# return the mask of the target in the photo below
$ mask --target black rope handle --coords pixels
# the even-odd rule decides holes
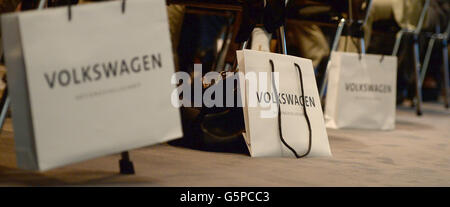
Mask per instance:
[[[278,92],[276,88],[275,79],[276,78],[272,77],[272,81],[273,89],[275,93],[276,101],[278,108],[278,126],[280,137],[280,139],[284,146],[285,146],[294,154],[296,158],[302,158],[306,156],[310,153],[312,146],[312,130],[310,120],[308,115],[307,112],[305,104],[304,91],[302,72],[300,66],[294,62],[294,66],[298,69],[301,88],[304,115],[308,126],[309,134],[309,141],[308,148],[307,152],[302,155],[298,155],[298,154],[295,149],[292,148],[285,140],[282,133],[281,113],[281,109],[278,94]],[[271,65],[272,73],[273,75],[274,71],[274,64],[272,60],[270,59],[269,61]]]
[[[303,81],[302,72],[300,66],[296,63],[294,63],[294,65],[297,69],[299,73],[299,77],[301,86],[302,99],[303,103],[303,109],[305,118],[308,126],[309,134],[309,140],[308,149],[306,153],[304,155],[300,156],[300,158],[306,156],[310,153],[312,146],[312,129],[309,117],[307,113],[306,107],[305,104],[305,97]]]

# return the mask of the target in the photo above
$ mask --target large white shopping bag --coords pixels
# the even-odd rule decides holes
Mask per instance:
[[[2,16],[2,27],[9,89],[11,94],[13,123],[14,127],[18,166],[25,169],[44,170],[100,156],[162,142],[182,136],[181,123],[178,110],[171,105],[170,94],[175,87],[170,82],[174,70],[165,5],[164,1],[128,0],[123,13],[120,1],[75,6],[71,8],[71,19],[68,18],[68,7],[26,12]]]
[[[237,51],[240,74],[240,88],[245,124],[245,132],[244,137],[252,157],[292,157],[315,156],[331,156],[327,133],[325,128],[322,110],[311,60],[290,56],[250,50]],[[253,85],[256,78],[257,86]]]
[[[329,80],[327,90],[325,113],[326,126],[330,128],[350,128],[371,129],[390,130],[395,128],[396,87],[397,65],[397,58],[392,56],[368,55],[360,55],[356,53],[333,52],[329,69]]]

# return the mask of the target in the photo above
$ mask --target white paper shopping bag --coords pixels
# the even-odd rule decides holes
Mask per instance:
[[[2,26],[8,82],[12,104],[12,114],[15,136],[18,166],[25,169],[44,170],[96,157],[162,142],[182,136],[181,123],[178,109],[171,105],[170,94],[174,88],[170,81],[174,68],[170,42],[166,10],[164,1],[128,0],[123,13],[120,1],[80,5],[71,8],[71,19],[68,18],[68,8],[64,7],[6,15],[2,16]]]
[[[317,88],[311,60],[291,56],[248,50],[244,50],[237,53],[240,73],[240,90],[245,122],[245,132],[244,137],[252,157],[283,157],[324,156],[331,156],[327,133],[325,128],[321,105]],[[258,84],[253,85],[256,79]]]
[[[325,113],[326,126],[330,128],[350,128],[371,129],[390,130],[395,128],[396,88],[397,62],[397,58],[393,56],[367,55],[360,55],[356,53],[333,52],[330,65],[326,100]]]

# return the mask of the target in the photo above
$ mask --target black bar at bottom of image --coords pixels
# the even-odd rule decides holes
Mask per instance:
[[[289,206],[304,206],[313,203],[318,205],[329,204],[358,204],[359,201],[363,201],[360,206],[377,204],[381,205],[390,204],[394,201],[402,204],[409,203],[425,202],[428,204],[441,201],[448,204],[449,188],[392,188],[378,187],[374,188],[344,187],[328,187],[322,188],[318,187],[310,188],[286,187],[155,187],[151,188],[143,187],[69,187],[62,188],[56,187],[50,187],[26,188],[20,187],[18,188],[0,188],[0,194],[4,198],[11,196],[19,196],[28,200],[35,199],[44,201],[47,198],[70,199],[66,201],[77,201],[88,200],[90,204],[95,203],[95,201],[120,202],[124,202],[132,206],[131,203],[142,204],[146,206],[200,207],[213,207],[217,206],[232,207],[266,207]]]

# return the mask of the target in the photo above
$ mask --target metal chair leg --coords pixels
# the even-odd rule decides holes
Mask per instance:
[[[40,10],[44,8],[47,3],[47,0],[40,0],[38,5],[38,9],[36,10]]]
[[[394,46],[392,54],[392,56],[397,56],[400,45],[404,32],[405,31],[399,30],[401,31],[397,32],[396,36],[396,40]]]
[[[331,55],[333,52],[337,50],[338,45],[340,36],[341,36],[345,23],[346,19],[342,18],[339,23],[338,26],[333,42],[332,47],[330,51],[330,56],[328,59],[325,72],[323,81],[321,85],[320,92],[320,98],[323,99],[323,97],[324,97],[327,84],[329,71],[329,67],[331,60]]]
[[[442,45],[443,63],[442,70],[443,68],[444,82],[444,88],[443,86],[444,92],[444,100],[445,108],[449,108],[449,83],[449,70],[448,51],[448,43],[446,38],[445,37],[442,41]]]
[[[232,24],[230,20],[226,26],[226,27],[225,31],[223,35],[223,42],[220,50],[217,54],[217,56],[214,61],[213,66],[214,71],[219,72],[223,70],[227,70],[225,68],[225,62],[226,56],[230,47],[232,40],[232,32],[233,34],[232,28]]]
[[[286,40],[285,27],[283,26],[282,25],[279,29],[280,38],[281,44],[282,54],[287,55],[287,45]],[[285,5],[287,5],[289,1],[290,0],[285,0]]]
[[[239,67],[237,63],[237,56],[235,56],[233,62],[233,66],[229,69],[225,68],[224,72],[225,71],[228,72],[232,72],[239,71]],[[242,50],[246,49],[248,44],[248,40],[241,43],[240,48],[240,50]]]
[[[414,56],[415,62],[414,67],[415,65],[414,71],[414,75],[416,90],[416,112],[418,116],[421,116],[422,114],[422,95],[421,84],[419,75],[421,66],[420,65],[420,58],[418,39],[418,35],[415,34],[414,37]]]
[[[286,37],[285,30],[284,26],[281,26],[279,29],[279,34],[281,46],[281,51],[282,49],[281,53],[285,55],[287,55],[287,48]]]
[[[7,114],[10,104],[10,98],[8,92],[8,87],[6,87],[3,96],[1,97],[0,104],[1,108],[0,117],[0,133],[1,133],[4,123],[6,119]]]
[[[436,39],[433,37],[431,37],[429,42],[428,45],[427,50],[425,55],[424,60],[421,71],[420,78],[420,82],[422,86],[428,67],[432,52],[434,45]]]
[[[364,54],[366,53],[365,42],[364,38],[361,38],[360,41],[360,45],[361,53]]]

